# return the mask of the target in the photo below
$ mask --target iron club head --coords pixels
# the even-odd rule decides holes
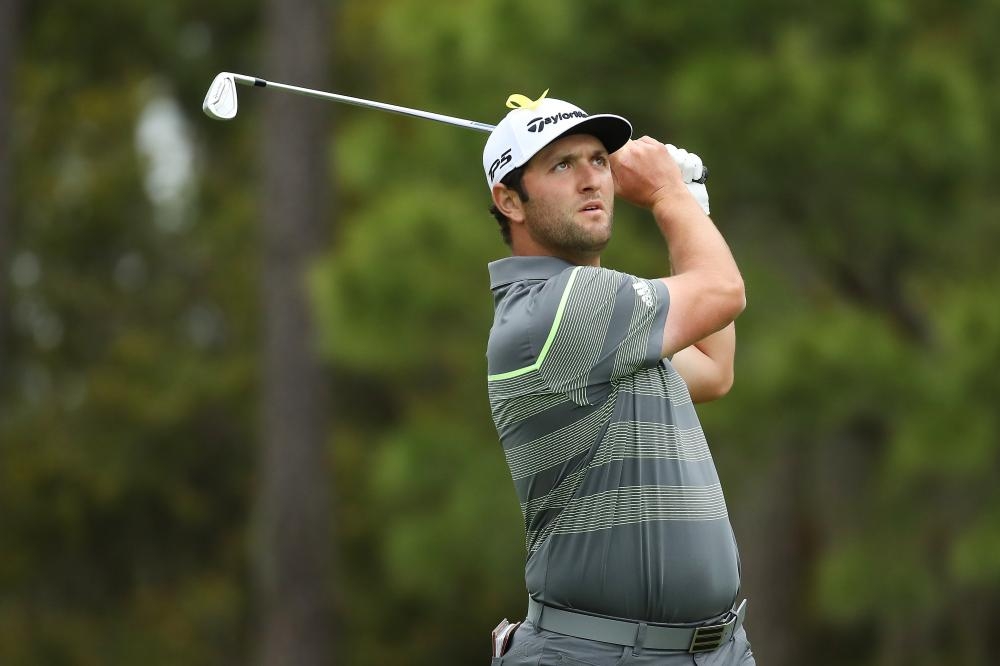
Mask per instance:
[[[203,101],[203,111],[210,117],[217,120],[228,120],[233,118],[237,115],[238,105],[235,75],[228,72],[221,72],[214,79]]]

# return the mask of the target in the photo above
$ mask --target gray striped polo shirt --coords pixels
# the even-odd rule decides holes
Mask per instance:
[[[521,506],[526,531],[526,582],[529,595],[548,605],[640,621],[676,623],[702,620],[727,612],[737,597],[740,582],[738,553],[715,465],[684,381],[660,354],[669,296],[666,284],[602,268],[575,266],[554,257],[510,257],[489,264],[496,311],[487,349],[489,397],[494,420]]]

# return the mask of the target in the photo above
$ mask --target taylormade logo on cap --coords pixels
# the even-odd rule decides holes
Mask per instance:
[[[591,134],[601,141],[610,154],[630,140],[632,129],[630,123],[620,116],[606,114],[589,115],[576,106],[562,100],[546,98],[547,91],[534,101],[517,93],[507,99],[507,106],[512,109],[490,134],[483,153],[483,167],[490,189],[511,171],[525,164],[537,153],[554,140],[571,133]]]
[[[587,117],[585,113],[581,111],[576,111],[569,113],[564,112],[555,115],[542,118],[536,118],[530,121],[527,125],[527,131],[535,133],[540,132],[544,129],[546,125],[558,123],[561,120],[568,120],[574,118],[583,118]]]

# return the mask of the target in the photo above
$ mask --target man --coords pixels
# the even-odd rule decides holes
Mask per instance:
[[[490,135],[482,157],[496,217],[513,256],[489,264],[496,313],[487,348],[491,408],[526,523],[528,619],[515,630],[504,622],[495,631],[494,664],[755,664],[742,624],[746,605],[739,603],[739,558],[718,476],[692,403],[722,397],[732,384],[735,341],[733,321],[746,306],[742,277],[722,236],[689,191],[666,146],[647,137],[631,141],[631,124],[616,115],[588,115],[572,104],[544,97],[537,101],[511,95],[511,111]],[[614,195],[650,211],[668,246],[672,276],[645,280],[599,266],[601,253],[611,238]]]

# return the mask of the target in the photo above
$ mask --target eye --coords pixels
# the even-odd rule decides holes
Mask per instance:
[[[608,162],[607,156],[604,155],[594,156],[593,160],[594,164],[598,166],[606,166]]]
[[[569,164],[568,160],[563,160],[553,165],[553,171],[562,171],[569,168]]]

